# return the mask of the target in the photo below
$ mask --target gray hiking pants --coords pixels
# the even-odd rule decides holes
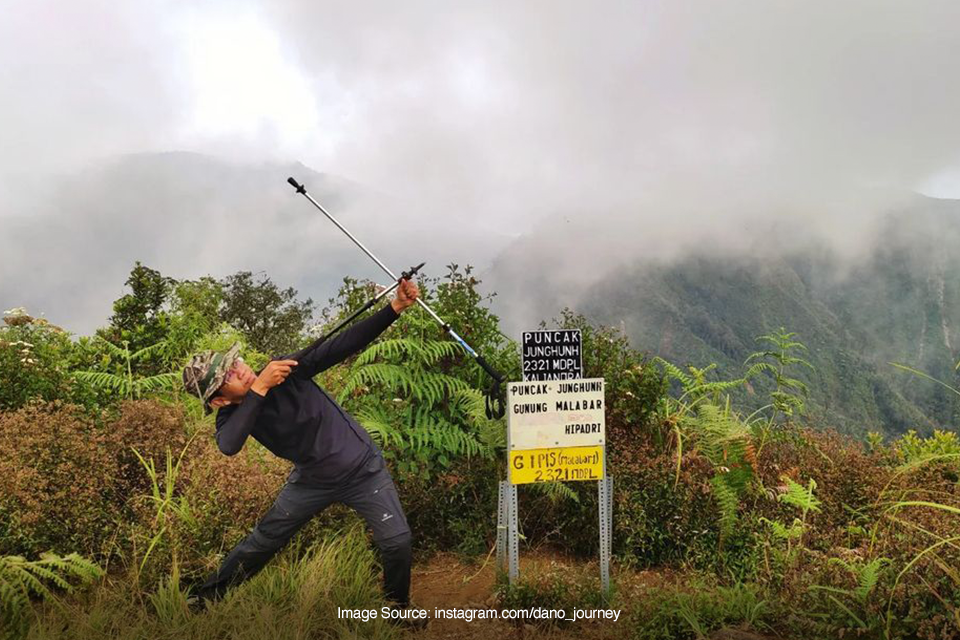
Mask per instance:
[[[359,513],[373,532],[374,541],[380,551],[384,572],[384,592],[387,599],[402,606],[408,605],[412,556],[410,531],[392,479],[379,452],[375,452],[342,487],[322,488],[302,481],[286,483],[272,506],[247,537],[229,553],[218,570],[207,579],[198,592],[200,598],[211,599],[222,597],[227,588],[254,575],[314,516],[333,503],[342,502]]]

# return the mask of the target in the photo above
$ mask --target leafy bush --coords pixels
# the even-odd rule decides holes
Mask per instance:
[[[713,474],[712,465],[704,458],[688,457],[684,459],[679,482],[675,476],[674,461],[669,454],[657,454],[653,449],[637,447],[629,458],[622,455],[615,473],[613,542],[617,559],[629,565],[646,568],[660,566],[711,565],[716,563],[720,530],[710,480]]]
[[[872,520],[872,508],[889,476],[889,467],[885,467],[877,453],[867,453],[861,444],[835,432],[787,426],[782,428],[767,445],[758,463],[758,479],[765,492],[753,505],[753,512],[773,519],[792,521],[795,512],[777,500],[776,488],[785,484],[781,478],[785,475],[796,481],[811,479],[816,482],[821,511],[811,516],[810,522],[819,533],[808,541],[818,549],[825,550],[836,544],[844,544],[848,527],[867,527]]]
[[[186,442],[181,410],[149,401],[122,404],[120,415],[111,420],[107,415],[94,420],[76,406],[57,403],[29,405],[17,411],[0,413],[0,437],[6,444],[0,451],[0,541],[0,554],[34,555],[49,549],[65,552],[76,551],[95,556],[108,553],[107,544],[116,533],[118,524],[131,519],[129,499],[147,489],[147,482],[133,448],[148,456],[162,460],[167,447],[181,447]]]
[[[398,490],[418,550],[422,553],[454,549],[466,555],[482,554],[489,550],[496,533],[497,484],[504,471],[502,462],[474,457],[463,461],[453,469],[429,479],[416,476],[408,476],[399,481]]]
[[[933,434],[925,438],[917,436],[916,431],[910,430],[895,441],[892,446],[901,462],[907,464],[938,458],[945,461],[952,461],[956,465],[960,464],[960,439],[956,433],[951,431],[934,430]]]
[[[71,342],[69,334],[41,318],[33,318],[20,308],[5,313],[4,325],[0,326],[0,411],[15,410],[34,400],[47,401],[61,400],[91,406],[96,405],[97,397],[95,393],[74,382],[69,373],[70,369],[82,356],[86,343],[75,344]]]

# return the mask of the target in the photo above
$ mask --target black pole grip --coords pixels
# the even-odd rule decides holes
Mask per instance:
[[[477,354],[476,360],[485,371],[499,384],[503,384],[503,376],[494,369],[481,355]]]
[[[421,262],[418,266],[412,267],[408,270],[403,272],[400,279],[404,280],[408,280],[420,270],[425,264],[425,262]]]
[[[292,177],[288,177],[287,182],[291,185],[296,189],[298,193],[305,194],[306,191],[302,184],[300,184]]]

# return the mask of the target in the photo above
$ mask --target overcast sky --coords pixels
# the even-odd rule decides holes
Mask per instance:
[[[736,233],[755,218],[776,216],[834,231],[870,209],[851,196],[866,187],[893,190],[919,189],[944,198],[960,196],[960,2],[851,1],[557,2],[334,2],[295,0],[196,2],[161,0],[0,2],[0,231],[7,219],[35,215],[38,226],[50,213],[35,208],[58,182],[121,154],[189,149],[242,163],[295,162],[348,179],[421,210],[424,242],[436,226],[488,229],[508,237],[529,231],[547,216],[597,217],[597,231],[584,253],[607,253],[604,229],[622,243],[624,226],[661,246],[700,228]],[[46,248],[4,245],[5,265],[43,264]],[[176,241],[168,236],[149,252],[176,254]],[[13,306],[9,271],[0,304]],[[322,299],[330,292],[305,292]]]

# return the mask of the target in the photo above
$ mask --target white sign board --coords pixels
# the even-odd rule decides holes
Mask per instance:
[[[509,382],[507,388],[508,442],[511,451],[518,450],[566,447],[579,447],[605,444],[605,406],[603,378],[529,382]]]

